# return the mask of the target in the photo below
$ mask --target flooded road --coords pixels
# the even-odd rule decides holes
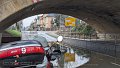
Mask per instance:
[[[87,63],[82,65],[76,68],[120,68],[120,58],[112,57],[111,56],[100,53],[99,53],[92,51],[80,48],[80,47],[71,46],[76,53],[79,54],[83,54],[83,55],[87,54],[87,58],[88,56],[90,58],[88,62]],[[79,53],[82,52],[84,53]]]
[[[63,48],[64,51],[66,48],[66,52],[61,54],[62,55],[58,56],[56,60],[52,62],[54,66],[54,68],[120,68],[120,59],[118,58],[113,57],[103,54],[95,52],[89,51],[84,49],[78,48],[80,47],[69,46],[65,45]],[[66,62],[66,58],[65,54],[67,54],[65,53],[73,54],[75,58],[73,61],[73,59]],[[70,56],[67,57],[68,59]],[[65,47],[66,46],[68,47]]]
[[[66,52],[62,53],[60,56],[56,55],[57,59],[53,61],[51,61],[53,64],[54,68],[76,68],[87,63],[88,61],[89,63],[89,59],[90,59],[88,54],[85,54],[83,50],[82,52],[80,49],[80,52],[75,50],[70,47],[62,47],[61,50],[65,49],[63,50],[66,50]],[[62,49],[62,48],[63,48],[64,49]],[[66,54],[67,54],[67,55],[66,56]]]

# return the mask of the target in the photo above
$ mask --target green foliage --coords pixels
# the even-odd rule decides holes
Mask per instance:
[[[81,24],[77,24],[77,26],[72,28],[72,32],[73,31],[79,32],[86,35],[93,34],[95,31],[95,29],[94,29],[89,25],[85,23],[79,23]]]
[[[56,23],[56,26],[59,27],[60,25],[60,23],[62,23],[66,20],[64,19],[68,17],[68,15],[64,15],[58,14],[54,17],[56,18],[54,23]]]
[[[21,32],[20,32],[16,30],[5,30],[6,32],[10,34],[14,37],[21,37]]]
[[[86,25],[82,31],[83,34],[88,35],[94,33],[95,30],[90,26],[88,25]]]
[[[55,21],[57,28],[60,24],[60,15],[57,15]]]

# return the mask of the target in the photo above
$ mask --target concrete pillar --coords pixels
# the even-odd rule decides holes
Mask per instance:
[[[2,42],[2,33],[0,33],[0,46]]]

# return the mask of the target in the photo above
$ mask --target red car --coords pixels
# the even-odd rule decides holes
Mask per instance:
[[[28,40],[24,41],[18,41],[9,43],[1,46],[0,49],[0,67],[21,67],[32,66],[36,66],[40,68],[50,68],[52,67],[50,62],[48,60],[46,56],[45,51],[40,42],[32,40]]]

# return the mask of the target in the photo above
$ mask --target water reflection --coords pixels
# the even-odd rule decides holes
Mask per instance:
[[[60,57],[58,55],[57,58],[55,61],[52,61],[54,68],[75,68],[80,66],[83,65],[89,61],[89,59],[88,55],[83,52],[80,50],[80,52],[77,50],[73,50],[72,48],[66,47],[68,48],[64,47],[62,48],[67,50],[68,51],[65,53],[62,53]],[[66,53],[69,54],[70,54],[74,55],[75,59],[73,57],[72,60],[67,60],[66,62],[66,58],[69,58],[72,56],[69,57],[69,56],[66,57],[65,55]]]

